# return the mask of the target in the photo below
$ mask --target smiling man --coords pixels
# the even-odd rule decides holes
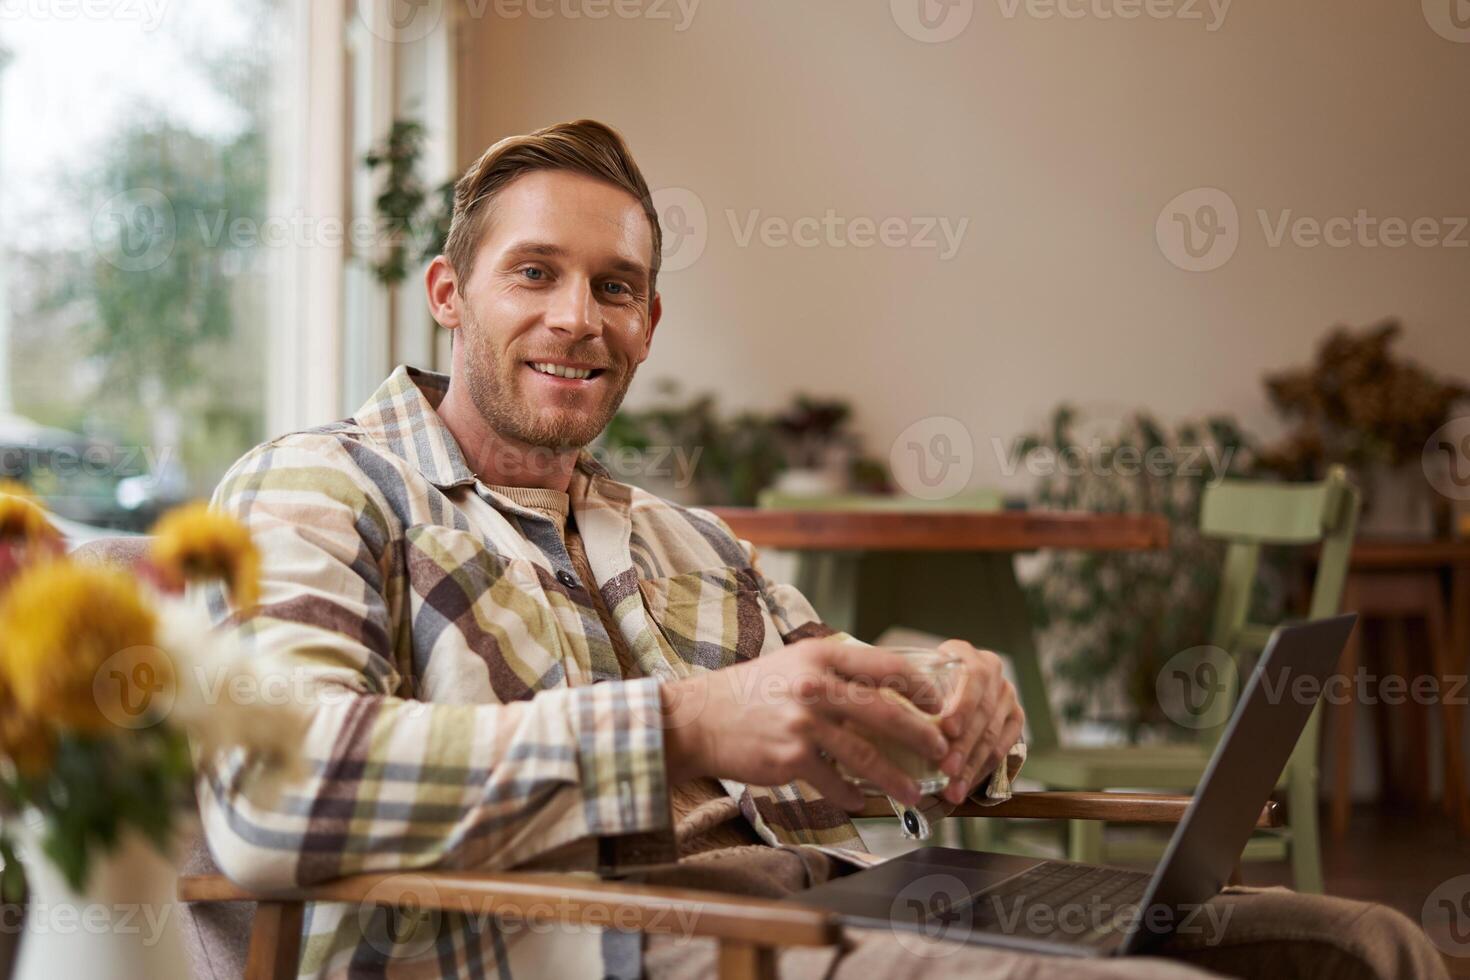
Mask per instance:
[[[847,816],[862,800],[837,767],[860,772],[905,804],[920,804],[918,787],[860,734],[882,730],[949,773],[948,801],[1004,799],[1021,758],[1022,711],[995,655],[955,640],[943,646],[963,662],[963,679],[934,726],[871,692],[867,679],[920,689],[904,657],[833,634],[794,588],[765,578],[750,547],[707,511],[683,508],[611,479],[584,449],[613,416],[650,349],[662,314],[657,287],[661,232],[645,183],[623,141],[604,124],[579,120],[491,146],[458,182],[447,252],[430,265],[425,283],[432,316],[455,337],[448,378],[400,367],[351,419],[273,439],[242,458],[220,484],[214,502],[248,525],[262,554],[261,605],[239,612],[212,593],[212,609],[300,693],[312,715],[304,773],[289,775],[283,792],[237,755],[208,761],[199,792],[207,843],[224,872],[251,889],[282,889],[358,872],[446,868],[576,869],[779,896],[874,862]],[[711,970],[710,949],[613,932],[523,930],[487,917],[442,914],[405,922],[377,908],[329,905],[309,910],[299,972],[311,976],[569,976],[698,975]],[[1378,943],[1360,973],[1379,976],[1421,966],[1404,921],[1378,908],[1282,895],[1231,905],[1229,919],[1258,927],[1243,963],[1273,954],[1267,924],[1285,911],[1302,949],[1362,918]],[[888,933],[856,931],[850,949],[822,952],[840,976],[1039,973],[1047,960],[949,943],[940,958],[917,959]],[[1191,976],[1198,971],[1180,962],[1068,965],[1069,974]],[[1210,950],[1175,951],[1205,961]]]

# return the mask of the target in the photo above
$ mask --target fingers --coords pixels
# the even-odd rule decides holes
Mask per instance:
[[[925,673],[912,659],[901,654],[881,648],[824,640],[815,643],[810,649],[818,666],[824,667],[848,679],[897,690],[923,706],[939,710],[937,699],[931,696],[926,699],[926,692],[936,691],[934,679]]]
[[[999,668],[999,660],[994,654],[978,651],[960,641],[951,641],[957,655],[965,664],[965,680],[960,693],[944,714],[941,727],[951,739],[951,751],[941,765],[941,770],[954,779],[962,779],[966,764],[983,738],[985,724],[993,718],[997,729],[1004,719],[999,707],[1004,692],[1009,686]]]
[[[1006,718],[1006,714],[997,712],[989,718],[982,734],[975,740],[958,772],[951,775],[951,781],[944,795],[951,802],[958,803],[970,794],[982,777],[989,774],[1005,753],[997,748]]]
[[[981,651],[962,641],[952,640],[941,645],[940,649],[955,656],[965,664],[965,680],[943,713],[942,728],[951,739],[957,739],[967,732],[971,721],[978,715],[987,717],[992,710],[999,687],[1005,683],[999,657],[990,651]]]
[[[959,776],[953,777],[943,796],[950,802],[957,804],[973,793],[981,781],[1003,765],[1011,748],[1020,738],[1024,723],[1024,715],[1018,704],[1012,702],[1006,709],[995,716],[995,725],[987,726],[986,736],[976,743]]]
[[[882,755],[869,741],[847,727],[827,722],[819,722],[814,728],[815,742],[851,775],[865,779],[905,805],[912,806],[919,804],[920,795],[917,783]]]
[[[976,650],[968,643],[958,640],[949,640],[939,646],[939,651],[955,656],[965,664],[965,683],[960,684],[942,711],[942,730],[952,739],[960,737],[966,727],[965,721],[974,716],[980,706],[980,701],[985,692]]]
[[[830,758],[825,758],[816,750],[820,740],[820,736],[815,741],[808,761],[797,774],[796,778],[804,780],[816,789],[824,799],[849,812],[858,812],[863,808],[864,796],[860,788],[841,776],[831,760],[831,750],[823,748]]]
[[[916,708],[901,695],[887,688],[875,688],[828,674],[819,679],[824,688],[820,701],[814,704],[827,718],[856,725],[860,728],[900,742],[925,759],[937,763],[947,755],[950,746],[931,716]]]

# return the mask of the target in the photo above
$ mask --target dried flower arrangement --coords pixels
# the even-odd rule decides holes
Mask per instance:
[[[1342,463],[1363,474],[1380,467],[1396,467],[1419,459],[1426,441],[1449,417],[1455,403],[1470,396],[1470,388],[1457,381],[1436,377],[1414,362],[1395,356],[1391,348],[1403,332],[1397,320],[1389,319],[1359,332],[1339,325],[1320,344],[1314,365],[1269,375],[1265,381],[1272,404],[1296,427],[1283,441],[1262,451],[1258,464],[1291,479],[1320,480],[1331,463]]]

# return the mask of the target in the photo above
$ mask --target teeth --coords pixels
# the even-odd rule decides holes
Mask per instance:
[[[555,376],[573,379],[585,379],[591,376],[591,369],[579,369],[542,362],[534,362],[530,365],[538,372]]]

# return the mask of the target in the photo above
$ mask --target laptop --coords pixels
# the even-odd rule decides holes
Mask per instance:
[[[1219,907],[1205,907],[1230,876],[1330,674],[1334,671],[1357,616],[1352,614],[1277,628],[1270,638],[1158,867],[1152,872],[939,847],[923,847],[886,862],[796,894],[790,901],[833,910],[847,925],[888,928],[949,940],[1082,957],[1119,956],[1146,952],[1178,931],[1220,929]]]

